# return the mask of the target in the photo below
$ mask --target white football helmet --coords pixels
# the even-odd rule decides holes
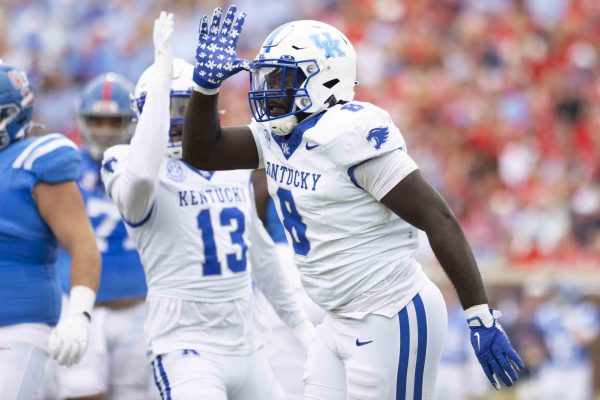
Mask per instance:
[[[249,103],[255,119],[260,122],[268,121],[273,132],[279,135],[286,135],[292,132],[298,123],[297,113],[317,114],[342,101],[351,101],[354,97],[354,87],[356,83],[356,53],[352,45],[345,35],[335,28],[322,22],[310,20],[302,20],[284,24],[273,31],[264,42],[257,57],[253,62],[250,81]]]
[[[180,159],[182,154],[182,142],[183,124],[185,112],[188,103],[191,96],[194,83],[192,79],[193,73],[193,66],[182,59],[173,58],[173,73],[170,96],[170,116],[169,143],[167,153],[170,158]],[[135,109],[139,116],[142,112],[145,101],[148,84],[154,79],[154,72],[155,66],[153,64],[144,71],[137,82],[134,93]]]

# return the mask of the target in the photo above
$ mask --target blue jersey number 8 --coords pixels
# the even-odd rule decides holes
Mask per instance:
[[[283,218],[282,222],[284,227],[288,232],[291,238],[293,247],[296,254],[306,256],[310,250],[310,244],[306,236],[306,231],[307,227],[302,220],[300,215],[297,210],[291,191],[279,187],[277,194],[280,202],[280,206]]]
[[[226,255],[228,267],[232,272],[241,272],[246,270],[247,264],[247,251],[248,247],[244,240],[243,234],[245,230],[245,220],[243,212],[237,208],[224,208],[220,215],[220,223],[222,227],[232,226],[235,222],[236,229],[230,235],[232,244],[241,246],[241,258],[238,259],[235,253]],[[203,276],[221,275],[221,264],[218,259],[217,254],[217,248],[214,236],[214,232],[210,216],[210,210],[204,210],[199,213],[197,218],[198,226],[201,231],[205,255],[205,262],[203,266]]]

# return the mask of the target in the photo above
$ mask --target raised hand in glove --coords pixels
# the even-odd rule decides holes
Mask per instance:
[[[217,92],[219,87],[224,80],[242,70],[250,70],[250,64],[248,60],[238,59],[236,52],[237,44],[245,18],[245,13],[241,12],[236,15],[237,9],[236,5],[231,5],[224,16],[223,22],[221,24],[222,8],[215,8],[209,27],[206,14],[202,18],[200,23],[199,38],[196,53],[196,63],[193,75],[194,82],[198,85],[201,92],[208,94],[213,94]]]
[[[162,11],[154,23],[153,37],[154,51],[154,64],[156,69],[156,73],[163,74],[170,81],[173,74],[173,58],[171,42],[171,38],[174,27],[173,14]]]

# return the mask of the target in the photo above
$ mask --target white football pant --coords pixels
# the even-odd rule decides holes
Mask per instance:
[[[48,357],[47,348],[48,338],[52,328],[46,324],[36,323],[27,323],[0,327],[0,400],[32,400],[43,378],[46,362]]]
[[[327,314],[323,322],[317,328],[316,340],[309,351],[304,379],[305,385],[305,400],[411,400],[432,399],[445,336],[447,329],[447,315],[446,306],[440,290],[429,280],[423,288],[404,309],[392,318],[371,314],[361,320],[338,317],[332,314]]]
[[[155,383],[162,400],[277,400],[284,399],[283,392],[275,380],[273,373],[268,363],[264,350],[260,349],[249,355],[236,356],[219,355],[188,349],[157,356],[152,363]]]

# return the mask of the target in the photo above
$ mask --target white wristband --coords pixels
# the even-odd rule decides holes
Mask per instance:
[[[479,305],[473,306],[465,310],[465,313],[468,319],[475,318],[473,317],[478,317],[484,325],[484,326],[488,328],[492,326],[494,322],[494,318],[490,311],[488,304],[483,304]]]
[[[90,288],[86,286],[81,285],[73,286],[70,292],[69,307],[68,315],[72,315],[87,314],[88,319],[89,318],[96,299],[96,293]]]
[[[196,84],[195,83],[193,89],[198,92],[205,95],[214,95],[218,93],[219,91],[219,87],[212,89],[205,88],[200,86]]]

